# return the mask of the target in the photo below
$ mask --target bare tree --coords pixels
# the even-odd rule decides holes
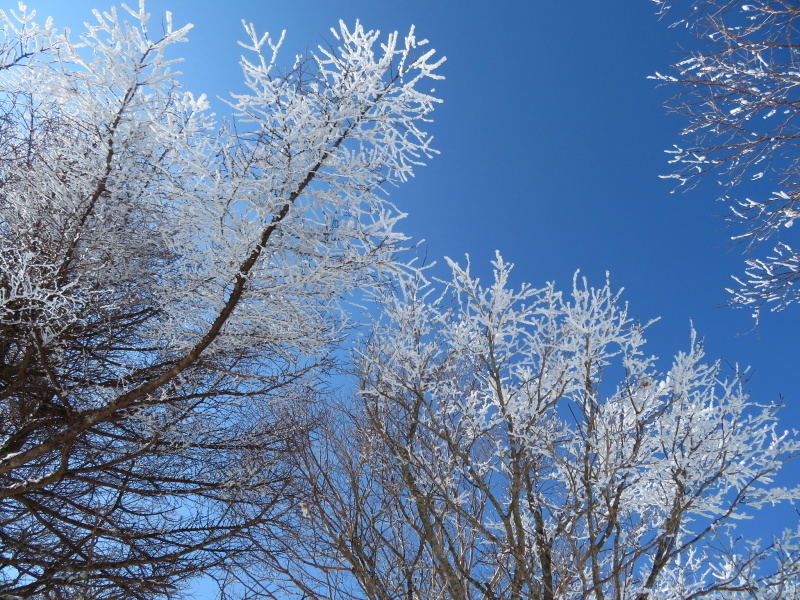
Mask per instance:
[[[686,600],[698,598],[775,600],[798,597],[800,578],[800,533],[795,528],[762,545],[743,541],[735,523],[764,506],[798,499],[800,490],[780,487],[776,478],[784,462],[798,453],[800,442],[776,429],[776,406],[752,402],[742,390],[739,375],[723,380],[719,363],[705,363],[701,344],[693,334],[688,351],[678,353],[667,372],[658,371],[656,358],[646,355],[645,326],[634,322],[609,285],[592,289],[576,278],[570,299],[553,288],[508,287],[510,267],[497,257],[494,282],[485,287],[466,269],[453,264],[453,279],[440,297],[420,278],[405,282],[395,294],[382,296],[383,310],[358,358],[359,393],[349,406],[349,416],[328,425],[329,436],[317,442],[307,468],[310,493],[299,519],[309,535],[299,535],[269,576],[308,598],[543,600]],[[350,574],[350,588],[341,586],[342,570]]]
[[[330,363],[330,351],[345,329],[341,295],[398,270],[394,255],[406,239],[393,228],[400,217],[379,188],[403,181],[430,151],[428,135],[419,128],[437,100],[418,90],[439,64],[414,36],[389,35],[377,51],[378,33],[357,26],[334,31],[336,47],[323,48],[285,73],[275,63],[280,44],[248,25],[245,47],[252,58],[241,62],[248,91],[230,98],[233,120],[218,122],[204,97],[182,91],[168,54],[191,27],[174,28],[168,14],[165,32],[154,37],[142,2],[137,10],[95,12],[96,22],[78,39],[36,22],[32,12],[1,13],[3,69],[0,73],[0,534],[0,596],[7,598],[149,598],[175,595],[189,578],[235,564],[254,547],[270,548],[295,503],[297,468],[291,460],[307,440],[309,406]]]
[[[800,181],[798,177],[800,122],[800,30],[800,8],[793,2],[769,0],[689,0],[685,1],[656,0],[662,12],[697,35],[697,44],[669,75],[657,74],[655,79],[679,86],[680,90],[669,102],[668,107],[687,118],[688,124],[682,132],[688,139],[687,147],[676,147],[671,151],[675,172],[669,176],[678,179],[681,185],[692,185],[708,174],[724,188],[722,198],[731,208],[731,219],[738,225],[733,239],[743,241],[747,253],[745,274],[734,278],[737,284],[730,290],[734,304],[750,307],[756,318],[762,309],[779,310],[799,301],[800,261],[793,223],[800,215]]]

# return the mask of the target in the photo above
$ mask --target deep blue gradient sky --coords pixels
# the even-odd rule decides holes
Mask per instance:
[[[195,23],[190,42],[180,48],[187,60],[182,66],[187,88],[213,96],[241,88],[238,61],[243,18],[277,35],[287,29],[284,57],[287,67],[293,54],[316,46],[340,18],[351,24],[358,17],[367,28],[405,32],[412,23],[448,61],[441,69],[448,79],[437,83],[437,94],[444,99],[431,126],[440,154],[391,197],[409,216],[402,230],[414,238],[427,240],[428,261],[447,255],[457,260],[469,253],[477,270],[489,274],[489,262],[497,248],[515,266],[516,279],[539,285],[550,279],[567,289],[577,268],[599,286],[609,270],[614,286],[624,287],[633,312],[644,321],[661,316],[650,332],[650,352],[666,359],[689,344],[690,319],[706,341],[708,356],[752,367],[751,391],[759,401],[786,400],[785,427],[800,427],[800,307],[764,316],[757,331],[746,311],[724,307],[731,274],[741,272],[741,257],[720,217],[726,206],[714,201],[716,189],[710,185],[672,194],[672,183],[657,177],[670,171],[664,151],[678,142],[682,119],[660,107],[671,92],[646,78],[680,59],[679,43],[690,46],[692,40],[657,18],[651,0],[577,0],[567,3],[544,0],[480,2],[469,0],[149,0],[155,24],[165,10],[172,10],[176,24]],[[94,7],[109,8],[110,0],[31,0],[30,5],[76,31]]]

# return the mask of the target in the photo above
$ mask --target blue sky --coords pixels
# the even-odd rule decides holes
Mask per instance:
[[[690,319],[706,341],[708,356],[751,367],[753,374],[749,387],[756,399],[767,402],[785,398],[785,427],[800,427],[800,335],[800,307],[763,317],[757,332],[747,312],[724,307],[731,274],[741,272],[741,252],[732,246],[722,218],[727,208],[714,200],[717,190],[710,185],[672,194],[672,184],[657,177],[669,171],[665,150],[678,142],[682,119],[660,107],[670,93],[646,78],[680,59],[679,42],[689,46],[692,40],[657,18],[651,0],[577,0],[567,3],[544,0],[480,2],[469,0],[282,0],[150,0],[147,5],[157,21],[165,10],[172,10],[176,24],[195,23],[189,43],[179,48],[187,59],[182,67],[187,88],[213,96],[241,87],[238,63],[243,18],[274,34],[287,29],[284,59],[315,45],[341,19],[350,24],[359,18],[367,28],[405,32],[412,23],[447,60],[436,92],[444,100],[431,127],[440,154],[391,197],[409,215],[402,230],[416,239],[426,239],[428,260],[469,255],[478,271],[487,273],[496,248],[515,265],[516,279],[538,285],[550,279],[567,289],[577,268],[599,286],[607,270],[641,320],[662,317],[650,332],[650,352],[665,358],[688,346]],[[55,17],[57,25],[78,29],[94,7],[109,8],[106,0],[31,0],[30,6]],[[800,480],[800,468],[790,468]]]

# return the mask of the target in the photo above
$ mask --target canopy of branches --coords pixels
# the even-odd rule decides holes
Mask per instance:
[[[280,43],[248,26],[242,70],[248,91],[229,99],[233,120],[218,121],[205,98],[181,90],[172,53],[191,27],[174,27],[168,14],[164,33],[154,33],[142,2],[137,10],[95,12],[95,22],[76,40],[25,9],[0,14],[0,474],[0,597],[75,598],[140,598],[169,596],[188,577],[221,569],[257,544],[268,545],[292,501],[293,463],[308,425],[308,405],[330,362],[327,354],[343,332],[342,294],[398,270],[394,255],[405,238],[394,230],[399,214],[377,188],[403,181],[430,151],[428,135],[420,128],[437,99],[417,90],[439,64],[413,35],[383,38],[359,25],[334,30],[335,42],[282,72],[275,61]]]

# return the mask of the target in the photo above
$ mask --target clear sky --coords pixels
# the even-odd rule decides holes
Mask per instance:
[[[710,185],[672,194],[672,183],[657,177],[670,171],[664,150],[679,142],[681,119],[660,107],[670,93],[646,78],[680,59],[679,43],[691,46],[691,40],[656,17],[651,0],[497,1],[449,0],[150,0],[147,5],[156,23],[165,10],[172,10],[176,24],[195,23],[189,43],[182,47],[186,87],[212,96],[240,88],[239,56],[242,18],[276,34],[288,30],[284,58],[316,46],[340,18],[349,24],[359,18],[367,28],[405,32],[412,23],[447,60],[436,93],[444,99],[431,126],[440,154],[391,197],[409,216],[402,230],[416,239],[426,239],[429,261],[446,255],[458,260],[468,252],[479,272],[485,272],[496,248],[515,265],[516,278],[537,285],[553,279],[567,289],[577,268],[599,286],[607,270],[641,320],[662,317],[650,332],[650,352],[666,359],[688,345],[690,320],[706,341],[708,356],[752,367],[751,390],[756,399],[767,402],[785,398],[785,427],[800,427],[800,307],[764,316],[757,332],[747,312],[724,307],[731,274],[741,272],[741,259],[720,216],[727,208],[714,200],[717,190]],[[94,7],[109,8],[110,0],[31,0],[30,5],[76,31]],[[790,468],[800,480],[800,467]]]

